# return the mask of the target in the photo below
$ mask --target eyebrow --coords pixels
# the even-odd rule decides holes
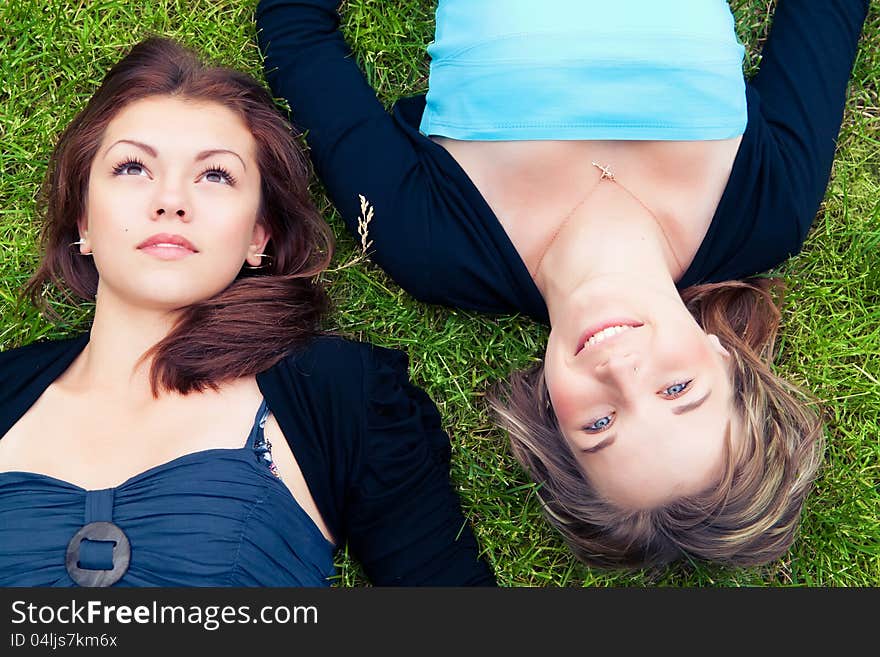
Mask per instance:
[[[211,149],[199,153],[196,158],[196,161],[200,161],[219,154],[230,154],[237,157],[246,171],[247,167],[243,159],[234,151],[227,149]]]
[[[694,410],[703,404],[711,394],[712,390],[709,390],[706,394],[692,402],[680,406],[672,409],[672,413],[676,415],[680,415]],[[593,454],[611,445],[615,442],[617,435],[613,434],[591,447],[579,450],[583,453]]]
[[[158,153],[155,148],[145,143],[134,140],[124,139],[120,139],[109,146],[104,152],[106,153],[115,146],[121,143],[129,144],[139,148],[145,151],[152,157],[157,157]],[[201,161],[218,154],[230,154],[238,158],[245,170],[248,169],[243,159],[234,151],[227,149],[210,149],[197,154],[195,161]]]
[[[157,151],[152,147],[147,144],[133,140],[125,139],[120,139],[109,146],[104,150],[105,155],[110,150],[117,145],[122,143],[126,143],[137,147],[145,151],[153,157],[157,157]]]
[[[607,437],[598,443],[594,446],[588,448],[584,448],[580,450],[580,452],[593,454],[609,446],[615,442],[616,438],[616,433]]]
[[[694,410],[704,403],[713,391],[710,389],[707,393],[700,398],[688,403],[672,409],[672,413],[676,415],[680,415]]]

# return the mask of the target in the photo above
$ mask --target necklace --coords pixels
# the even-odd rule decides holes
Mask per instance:
[[[641,200],[625,186],[618,181],[610,168],[592,160],[591,164],[602,172],[600,176],[587,192],[563,218],[559,225],[542,251],[531,277],[536,277],[545,256],[559,234],[575,213],[589,198],[603,180],[614,182],[642,207],[653,219],[659,228],[676,263],[682,273],[684,269],[670,241],[659,220],[651,209],[646,206]]]

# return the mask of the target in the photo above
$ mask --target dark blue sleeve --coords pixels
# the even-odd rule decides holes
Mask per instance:
[[[461,509],[459,497],[450,480],[450,443],[436,407],[425,391],[409,382],[407,358],[402,352],[375,347],[362,351],[364,359],[364,409],[359,466],[353,477],[346,503],[345,533],[352,553],[374,584],[401,586],[490,586],[496,583],[486,562],[479,557],[479,549],[471,527]]]
[[[678,284],[682,288],[701,283],[739,279],[771,270],[801,250],[827,189],[846,102],[846,94],[868,5],[867,0],[778,0],[758,72],[747,84],[748,122],[723,195],[707,233],[688,270]]]
[[[778,0],[770,32],[762,53],[758,72],[749,84],[760,98],[761,117],[766,123],[786,175],[787,189],[796,208],[795,213],[801,242],[805,239],[826,191],[845,105],[847,85],[851,75],[861,30],[869,8],[869,0]]]
[[[338,0],[260,0],[256,12],[258,42],[263,53],[266,78],[274,94],[285,99],[291,107],[291,121],[304,133],[315,170],[353,237],[358,240],[358,218],[361,214],[361,195],[374,211],[369,227],[373,260],[405,288],[412,287],[410,280],[426,269],[427,251],[419,253],[420,245],[427,249],[430,243],[425,213],[412,204],[426,204],[428,194],[418,155],[409,138],[383,106],[364,77],[339,29]]]
[[[304,132],[315,171],[354,239],[360,241],[358,230],[362,195],[373,213],[369,228],[369,257],[409,294],[424,302],[493,313],[522,312],[546,322],[546,307],[526,268],[494,214],[468,176],[447,151],[417,130],[425,96],[413,96],[397,102],[393,112],[387,112],[366,80],[339,28],[338,0],[260,0],[256,13],[258,40],[265,59],[266,78],[274,94],[289,102],[292,122]]]
[[[373,585],[408,586],[492,586],[496,581],[486,561],[480,557],[479,547],[450,476],[451,441],[442,427],[438,410],[425,392],[410,382],[405,353],[332,336],[323,336],[258,376],[258,383],[295,456],[323,518],[339,545],[346,544]]]
[[[0,438],[5,435],[49,385],[67,369],[89,340],[89,334],[85,333],[71,338],[56,340],[39,340],[26,346],[6,351],[0,352]]]

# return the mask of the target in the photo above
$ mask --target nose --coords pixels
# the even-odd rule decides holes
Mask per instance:
[[[176,209],[172,212],[177,216],[181,218],[186,218],[187,216],[185,209],[181,208]],[[165,208],[161,208],[156,209],[155,214],[156,218],[162,217],[168,213]]]
[[[596,372],[597,376],[618,382],[631,379],[637,376],[640,368],[641,360],[640,356],[635,352],[627,352],[625,353],[612,353],[605,359],[596,365]]]
[[[164,185],[157,191],[157,195],[153,203],[153,214],[152,218],[156,220],[175,217],[184,221],[189,221],[192,214],[190,210],[188,201],[183,192],[177,185],[169,182]]]

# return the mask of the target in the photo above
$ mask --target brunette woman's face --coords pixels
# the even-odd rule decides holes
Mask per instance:
[[[156,95],[126,105],[108,125],[90,169],[85,216],[80,220],[81,252],[92,254],[99,275],[98,298],[114,296],[137,306],[167,310],[179,308],[207,298],[223,290],[235,279],[245,262],[258,267],[269,236],[259,218],[261,180],[256,159],[256,142],[240,116],[221,104]]]
[[[599,493],[618,506],[629,509],[647,509],[706,489],[720,476],[724,444],[729,431],[735,445],[739,427],[734,418],[728,354],[714,335],[706,335],[678,298],[668,298],[661,291],[643,288],[621,294],[597,286],[582,298],[574,301],[565,319],[552,327],[545,358],[545,379],[558,422],[577,461]]]

